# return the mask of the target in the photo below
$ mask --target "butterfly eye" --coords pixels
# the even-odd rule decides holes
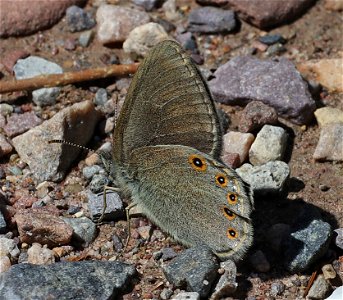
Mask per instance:
[[[231,221],[235,218],[235,214],[228,209],[228,208],[224,206],[223,208],[223,212],[226,218]]]
[[[233,193],[228,193],[227,195],[227,199],[230,205],[231,204],[236,204],[237,202],[237,194]]]
[[[195,170],[200,171],[205,171],[207,167],[206,164],[205,160],[201,157],[197,155],[190,155],[188,160],[191,165]]]
[[[236,230],[232,228],[228,228],[227,233],[228,238],[231,239],[236,239],[238,236],[238,234]]]
[[[215,178],[216,180],[216,184],[222,187],[226,187],[228,183],[227,177],[225,175],[221,174],[217,174]]]

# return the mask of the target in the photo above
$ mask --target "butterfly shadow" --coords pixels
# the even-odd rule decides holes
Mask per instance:
[[[285,192],[283,195],[267,195],[269,196],[257,195],[255,198],[255,209],[252,215],[252,219],[254,227],[254,242],[245,259],[239,267],[241,271],[241,275],[237,277],[238,287],[235,297],[242,299],[248,296],[248,293],[252,286],[249,280],[253,274],[257,274],[257,277],[263,281],[275,279],[282,279],[295,273],[299,274],[311,274],[313,271],[318,270],[325,264],[330,263],[343,254],[341,250],[332,243],[333,238],[324,246],[323,255],[314,260],[312,264],[307,268],[303,270],[289,270],[292,263],[302,252],[307,245],[302,241],[295,238],[293,233],[302,231],[309,227],[315,220],[329,223],[332,229],[338,228],[338,223],[333,214],[305,201],[302,198],[290,199]],[[264,273],[253,270],[252,264],[250,258],[258,249],[262,251],[270,265],[270,270]],[[291,178],[289,182],[292,186],[291,191],[301,190],[305,185],[299,179]],[[272,234],[271,227],[276,224],[283,224],[279,226],[284,229],[278,235]]]

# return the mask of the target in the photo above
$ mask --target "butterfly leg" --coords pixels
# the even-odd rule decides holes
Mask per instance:
[[[104,186],[103,197],[103,210],[101,215],[98,221],[97,222],[98,224],[102,224],[101,223],[104,217],[107,206],[106,196],[107,190],[115,191],[116,192],[120,192],[120,189],[118,188],[108,186]]]
[[[130,209],[131,209],[137,205],[137,203],[132,202],[132,203],[128,205],[125,209],[126,213],[127,225],[128,223],[127,228],[128,232],[126,241],[124,247],[123,252],[125,252],[127,248],[130,239],[131,233],[130,216]]]

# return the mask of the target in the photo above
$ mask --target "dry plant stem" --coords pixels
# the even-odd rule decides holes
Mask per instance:
[[[314,271],[311,276],[309,280],[306,288],[304,292],[304,298],[306,297],[316,277],[317,273],[317,271]]]
[[[42,75],[27,79],[6,81],[0,81],[0,93],[15,92],[13,91],[32,90],[43,88],[61,86],[74,83],[88,81],[98,79],[106,78],[114,76],[122,76],[131,74],[135,73],[137,69],[139,64],[135,63],[136,64],[118,65],[113,65],[108,67],[92,69],[74,72],[68,72],[61,74],[52,74]]]

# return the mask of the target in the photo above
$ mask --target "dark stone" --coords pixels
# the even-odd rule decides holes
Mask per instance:
[[[0,233],[2,233],[6,232],[6,229],[7,225],[3,215],[1,211],[0,212]]]
[[[133,3],[144,8],[147,11],[152,11],[152,10],[157,8],[161,5],[163,1],[159,0],[133,0]]]
[[[225,33],[233,31],[237,25],[234,12],[229,10],[224,10],[219,8],[211,7],[200,7],[202,8],[193,9],[190,13],[188,19],[188,30],[192,32],[209,33]]]
[[[307,208],[300,212],[299,216],[295,219],[294,224],[291,228],[291,234],[285,238],[282,243],[282,250],[284,254],[284,263],[287,269],[292,272],[300,272],[309,268],[309,266],[324,255],[328,249],[332,235],[332,231],[329,224],[321,220],[320,213],[315,209]]]
[[[277,43],[281,43],[282,44],[286,43],[286,39],[285,39],[279,34],[273,34],[271,35],[266,35],[259,38],[259,41],[263,43],[264,44],[268,45],[272,45]]]
[[[247,56],[243,57],[236,57],[218,68],[213,75],[215,78],[209,82],[209,86],[215,100],[219,102],[231,105],[244,105],[252,101],[260,101],[267,105],[275,108],[279,115],[288,119],[297,124],[307,124],[313,119],[314,111],[316,107],[315,102],[312,98],[308,89],[308,84],[304,81],[292,62],[285,58],[281,58],[277,60],[262,60]]]
[[[44,265],[22,264],[14,265],[6,272],[0,274],[0,299],[33,299],[37,300],[54,299],[72,299],[76,300],[87,299],[113,299],[122,294],[124,290],[128,287],[130,280],[136,273],[135,268],[131,265],[116,261],[112,262],[106,261],[83,261],[79,262],[62,262],[49,265]]]
[[[72,32],[76,32],[85,30],[90,29],[94,27],[96,23],[94,19],[89,12],[84,11],[83,9],[77,6],[74,5],[69,7],[66,11],[66,20],[70,31]]]
[[[217,271],[219,267],[217,259],[211,251],[206,246],[200,246],[192,248],[186,250],[179,255],[168,265],[164,267],[164,273],[168,281],[177,287],[186,289],[200,294],[200,296],[206,298],[210,291],[214,282],[218,275]]]

